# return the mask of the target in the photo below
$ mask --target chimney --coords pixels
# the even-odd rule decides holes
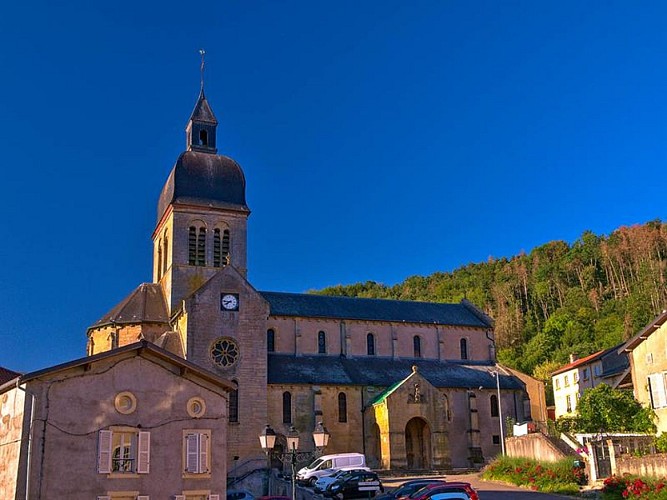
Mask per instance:
[[[569,360],[570,364],[575,362],[578,358],[579,357],[575,354],[570,354],[569,356]]]

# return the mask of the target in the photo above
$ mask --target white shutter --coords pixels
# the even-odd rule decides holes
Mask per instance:
[[[186,464],[185,468],[186,472],[192,473],[196,473],[200,472],[199,467],[199,434],[189,434],[185,436],[186,454]]]
[[[208,496],[208,500],[219,500],[220,496],[217,494],[212,494]]]
[[[112,441],[112,431],[106,430],[100,430],[98,438],[98,473],[111,473],[111,461],[112,453],[111,455]],[[103,499],[109,497],[97,497]]]
[[[199,436],[199,443],[200,441],[199,450],[200,459],[199,468],[199,472],[204,473],[210,472],[209,463],[209,435],[202,433]]]
[[[174,500],[186,500],[186,499],[185,495],[174,495]]]
[[[145,474],[149,473],[150,465],[150,432],[143,431],[138,433],[138,443],[137,466],[137,473]]]
[[[136,499],[137,500],[150,500],[148,495],[138,495]]]
[[[653,374],[648,376],[649,382],[650,392],[652,404],[653,408],[661,408],[667,405],[667,396],[665,392],[665,388],[664,379],[661,373]]]

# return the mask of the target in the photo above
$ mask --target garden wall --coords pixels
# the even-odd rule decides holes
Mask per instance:
[[[640,456],[624,455],[615,457],[616,466],[613,472],[617,475],[629,474],[650,477],[663,478],[667,478],[667,454],[657,454]]]
[[[520,457],[551,462],[555,462],[573,455],[564,453],[561,449],[548,438],[540,433],[531,433],[522,436],[506,438],[506,448],[508,456],[513,457]]]

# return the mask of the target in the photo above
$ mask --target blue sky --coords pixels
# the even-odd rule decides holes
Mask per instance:
[[[140,283],[151,280],[151,239],[160,189],[185,143],[184,127],[194,105],[199,87],[199,47],[207,50],[206,93],[217,116],[219,151],[236,159],[244,167],[251,216],[249,224],[249,279],[258,290],[297,291],[368,280],[392,284],[411,276],[451,270],[471,262],[512,255],[557,238],[572,242],[586,229],[605,234],[619,226],[667,218],[662,181],[667,149],[667,3],[657,2],[346,1],[95,2],[35,2],[8,2],[0,17],[0,235],[0,366],[27,372],[84,355],[87,328]]]

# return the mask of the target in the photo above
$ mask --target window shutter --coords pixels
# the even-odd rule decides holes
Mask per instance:
[[[199,472],[204,473],[210,472],[209,463],[209,436],[203,433],[199,434],[200,442],[199,453],[200,455]]]
[[[111,473],[111,461],[112,453],[111,455],[112,439],[112,431],[106,430],[100,430],[98,438],[98,473]],[[109,497],[97,497],[101,499]]]
[[[148,495],[138,495],[136,499],[137,500],[150,500]]]
[[[185,436],[186,444],[186,466],[185,468],[186,472],[195,473],[199,473],[199,434],[189,434]]]
[[[111,500],[111,497],[109,496],[97,496],[97,500]]]
[[[138,433],[138,442],[137,473],[141,473],[145,474],[149,473],[150,465],[150,432],[143,431]]]
[[[217,494],[212,494],[208,496],[208,500],[219,500],[220,496]]]
[[[662,374],[658,373],[659,374],[653,374],[648,377],[649,381],[650,391],[651,400],[653,408],[661,408],[667,405],[667,397],[665,393],[665,389],[664,380]]]
[[[174,500],[186,500],[186,499],[185,495],[174,495]]]

